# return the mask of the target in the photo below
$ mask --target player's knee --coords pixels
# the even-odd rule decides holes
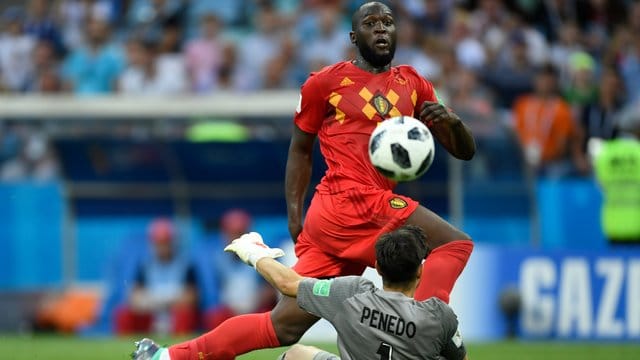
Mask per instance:
[[[438,236],[427,240],[427,244],[432,250],[442,245],[448,244],[457,241],[473,241],[471,237],[467,234],[457,229],[453,229],[453,230],[446,233],[442,233]]]
[[[299,329],[293,328],[287,328],[283,329],[276,329],[276,333],[281,346],[285,346],[292,345],[298,342],[304,333],[304,331],[299,331]]]
[[[469,235],[462,231],[456,228],[453,228],[446,237],[447,240],[446,243],[462,240],[468,241],[472,241],[471,237]]]
[[[296,299],[293,298],[283,297],[279,302],[271,313],[271,319],[277,338],[282,346],[291,345],[295,343],[301,338],[305,331],[320,319],[300,309],[297,304]]]
[[[298,342],[308,327],[304,327],[297,324],[291,324],[282,322],[274,321],[273,325],[276,334],[281,346],[285,346],[292,345]]]
[[[467,234],[459,230],[459,234],[460,234],[458,239],[455,240],[462,240],[473,241],[471,237]]]

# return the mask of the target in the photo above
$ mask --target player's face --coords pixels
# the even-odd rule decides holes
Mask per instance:
[[[382,67],[388,65],[392,60],[394,56],[396,47],[396,29],[394,19],[389,8],[382,6],[371,6],[364,10],[351,37],[363,58],[370,64],[375,67]]]

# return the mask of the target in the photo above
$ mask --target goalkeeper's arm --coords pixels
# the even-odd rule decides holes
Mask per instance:
[[[241,260],[255,268],[270,284],[276,288],[283,294],[292,297],[296,297],[298,292],[299,283],[303,278],[294,271],[273,259],[283,256],[284,252],[278,248],[271,248],[266,245],[260,235],[256,232],[252,232],[244,235],[235,240],[224,249],[226,251],[235,253]]]
[[[265,257],[258,260],[256,264],[256,269],[268,282],[286,296],[297,297],[299,284],[304,278],[291,269],[268,257]]]

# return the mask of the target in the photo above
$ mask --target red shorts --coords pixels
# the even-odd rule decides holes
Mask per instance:
[[[366,267],[375,267],[375,243],[382,234],[393,230],[404,224],[419,204],[410,198],[395,194],[389,190],[384,190],[373,188],[348,189],[338,194],[315,194],[306,215],[303,229],[296,242],[295,251],[298,261],[292,268],[302,276],[315,277],[330,277],[350,275],[361,275]]]

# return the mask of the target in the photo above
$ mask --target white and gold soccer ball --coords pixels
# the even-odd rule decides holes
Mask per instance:
[[[380,123],[372,133],[369,142],[369,157],[375,168],[386,177],[397,182],[410,181],[418,178],[428,170],[434,160],[435,150],[433,136],[425,124],[415,118],[407,116],[398,116],[386,120]]]

